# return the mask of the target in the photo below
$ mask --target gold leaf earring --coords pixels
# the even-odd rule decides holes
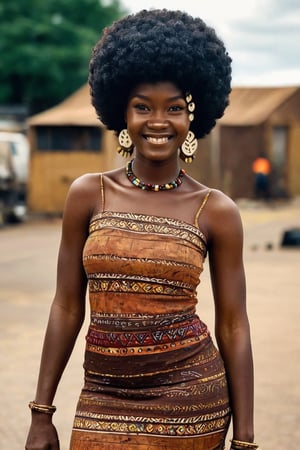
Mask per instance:
[[[132,155],[134,147],[133,143],[127,129],[124,129],[119,133],[118,138],[119,146],[117,147],[117,151],[121,156],[126,157]]]
[[[198,142],[193,132],[189,131],[187,135],[185,140],[181,146],[179,156],[185,163],[190,164],[193,160],[198,146]],[[195,104],[192,100],[192,93],[187,93],[185,98],[189,115],[188,116],[190,122],[192,122],[194,119]]]
[[[194,133],[191,131],[189,131],[184,142],[183,143],[180,148],[180,152],[179,156],[184,162],[188,164],[192,163],[193,160],[198,146],[198,142],[196,138]]]

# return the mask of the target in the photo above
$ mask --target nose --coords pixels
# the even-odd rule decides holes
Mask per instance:
[[[166,129],[168,126],[168,124],[164,121],[148,121],[148,127],[149,129],[158,130]]]
[[[156,129],[163,129],[167,127],[168,127],[168,122],[164,113],[160,111],[156,111],[152,113],[148,120],[148,124],[149,128]]]

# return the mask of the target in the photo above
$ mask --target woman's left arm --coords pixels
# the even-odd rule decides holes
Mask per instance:
[[[242,441],[253,442],[254,438],[253,415],[253,364],[249,324],[246,306],[246,287],[243,260],[243,230],[240,215],[236,204],[222,193],[216,191],[210,210],[209,243],[209,260],[213,292],[215,303],[215,333],[218,346],[225,365],[228,383],[233,422],[233,438]]]

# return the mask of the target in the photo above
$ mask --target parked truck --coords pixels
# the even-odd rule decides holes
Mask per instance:
[[[28,178],[29,168],[29,145],[27,137],[23,133],[15,132],[8,132],[0,131],[0,225],[11,222],[22,221],[26,215],[26,198]]]

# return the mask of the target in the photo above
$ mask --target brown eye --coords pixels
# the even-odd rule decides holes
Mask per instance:
[[[147,105],[140,103],[137,104],[136,105],[135,103],[134,108],[140,111],[149,111],[149,107]]]
[[[170,107],[169,110],[169,111],[174,112],[179,112],[185,109],[182,106],[178,105],[174,105]]]

